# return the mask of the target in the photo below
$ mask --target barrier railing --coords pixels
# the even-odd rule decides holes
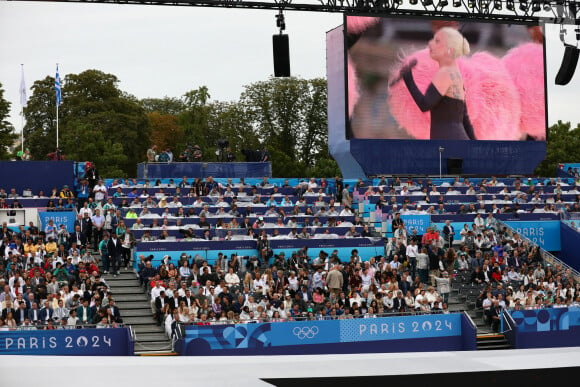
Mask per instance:
[[[116,323],[112,324],[85,324],[69,325],[55,324],[51,325],[43,324],[18,325],[14,326],[9,326],[7,331],[19,331],[42,330],[61,330],[90,329],[113,328],[125,328],[125,325],[120,323]],[[6,325],[3,326],[6,327]]]
[[[573,276],[576,282],[580,281],[580,273],[576,270],[571,267],[549,252],[543,249],[537,244],[532,241],[528,238],[520,234],[521,238],[532,246],[536,246],[539,250],[542,260],[546,263],[552,266],[559,265],[564,269],[569,269]],[[498,224],[503,227],[507,229],[509,234],[512,235],[516,232],[512,227],[502,221],[498,220]]]
[[[282,318],[259,318],[236,320],[229,320],[207,321],[200,320],[187,322],[179,322],[179,326],[202,325],[219,325],[253,323],[276,322],[316,321],[324,321],[365,318],[398,317],[424,315],[434,315],[449,314],[450,312],[442,310],[420,311],[396,312],[378,313],[354,315],[343,314],[335,316],[302,316]],[[452,313],[461,313],[455,311]]]

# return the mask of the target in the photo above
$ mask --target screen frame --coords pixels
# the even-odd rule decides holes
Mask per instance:
[[[472,17],[442,17],[396,14],[382,15],[362,13],[343,13],[344,70],[345,104],[344,102],[345,137],[347,141],[359,138],[352,136],[349,113],[349,96],[348,65],[349,46],[348,35],[348,17],[368,17],[386,19],[400,19],[433,21],[433,20],[465,22],[481,23],[507,25],[521,25],[529,27],[537,26],[541,28],[544,38],[542,43],[543,55],[544,97],[544,116],[545,140],[535,140],[541,142],[549,142],[548,111],[548,102],[547,71],[546,44],[545,33],[546,35],[545,21],[539,21],[538,23],[521,21],[507,22],[476,18]],[[484,140],[487,141],[497,141],[514,143],[518,143],[527,140]],[[405,139],[405,141],[434,141],[431,139]],[[382,140],[397,141],[402,139],[379,139]],[[456,140],[459,141],[484,141],[482,140]]]

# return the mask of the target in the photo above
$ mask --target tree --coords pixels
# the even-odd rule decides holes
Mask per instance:
[[[243,105],[238,102],[223,102],[217,101],[210,104],[209,109],[208,132],[211,133],[211,137],[207,136],[210,144],[217,145],[216,142],[221,139],[227,140],[231,149],[236,155],[236,160],[240,161],[244,161],[244,157],[241,152],[245,149],[254,150],[260,149],[260,141],[253,130],[251,121]]]
[[[559,163],[570,162],[580,162],[580,123],[572,130],[570,122],[566,122],[558,121],[558,123],[548,128],[547,139],[547,150],[546,157],[536,169],[536,174],[540,176],[555,176]]]
[[[185,93],[184,97],[186,109],[179,115],[179,122],[183,129],[185,137],[185,141],[190,145],[199,145],[202,149],[204,153],[207,153],[207,147],[212,144],[208,136],[211,137],[211,134],[208,129],[209,115],[209,110],[208,102],[211,97],[206,86],[202,86],[198,88]]]
[[[305,176],[312,177],[327,177],[340,176],[341,174],[339,167],[337,163],[330,155],[326,149],[326,157],[319,157],[315,165],[309,168]]]
[[[245,87],[240,100],[252,122],[252,127],[261,143],[266,145],[271,150],[275,149],[285,154],[288,162],[299,164],[300,168],[314,166],[319,157],[327,157],[324,151],[327,141],[327,92],[326,81],[322,79],[305,80],[298,78],[271,78],[266,81],[254,83]],[[277,155],[271,152],[273,165],[276,161]]]
[[[41,160],[45,160],[47,154],[54,151],[56,147],[56,112],[54,84],[54,78],[48,76],[42,80],[35,81],[31,88],[32,93],[27,102],[27,106],[24,110],[26,121],[24,128],[24,136],[27,148],[29,148],[32,159]]]
[[[176,158],[179,155],[175,152],[182,151],[185,136],[182,128],[178,122],[178,117],[172,114],[165,114],[157,112],[147,113],[149,124],[151,128],[150,143],[157,145],[160,150],[164,150],[168,147],[172,149]]]
[[[114,75],[95,70],[87,70],[78,74],[70,74],[66,76],[62,87],[63,103],[59,108],[59,146],[68,159],[94,161],[104,176],[106,171],[119,171],[117,176],[135,176],[137,163],[143,161],[149,144],[150,126],[144,110],[136,98],[124,93],[117,87],[118,79]],[[32,88],[33,92],[25,112],[27,118],[26,133],[33,157],[43,159],[47,153],[53,151],[56,145],[56,117],[53,86],[55,79],[48,77],[41,81],[36,81]]]
[[[17,137],[17,136],[14,132],[14,127],[6,120],[9,114],[10,108],[10,102],[4,99],[4,90],[0,82],[0,159],[4,160],[10,157],[9,149],[13,144]]]
[[[327,145],[328,139],[327,97],[327,84],[325,79],[317,78],[309,81],[310,98],[309,98],[306,112],[305,123],[306,129],[301,137],[299,135],[299,146],[301,153],[300,159],[304,161],[308,166],[314,166],[316,162],[322,159],[326,159],[329,157]]]
[[[171,98],[166,96],[162,99],[156,98],[148,98],[140,100],[140,103],[146,112],[151,113],[157,113],[165,115],[172,115],[176,116],[186,110],[186,105],[184,101],[178,98]]]

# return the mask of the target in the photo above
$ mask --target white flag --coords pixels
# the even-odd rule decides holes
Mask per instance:
[[[20,102],[22,107],[26,107],[27,105],[27,97],[25,81],[23,68],[23,64],[22,67],[21,75],[20,92]]]

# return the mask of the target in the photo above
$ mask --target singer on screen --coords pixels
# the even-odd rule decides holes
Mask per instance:
[[[438,63],[439,67],[424,95],[417,87],[412,72],[413,67],[417,64],[417,60],[412,60],[401,69],[400,75],[413,99],[422,112],[430,111],[431,118],[430,129],[430,139],[462,140],[475,139],[474,131],[468,116],[465,100],[465,91],[462,77],[459,71],[456,61],[460,56],[470,54],[470,45],[460,32],[453,28],[443,27],[437,31],[428,44],[429,53],[431,58]],[[398,78],[390,84],[396,83]]]

